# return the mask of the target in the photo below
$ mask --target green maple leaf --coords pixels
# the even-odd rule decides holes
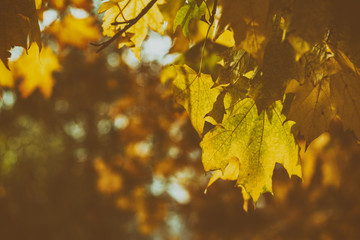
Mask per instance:
[[[174,65],[177,75],[173,82],[174,88],[174,94],[177,100],[180,104],[184,106],[188,113],[193,126],[201,137],[203,130],[205,122],[205,116],[212,110],[217,98],[221,91],[219,87],[212,88],[214,83],[210,75],[206,74],[198,74],[192,69],[186,65],[180,66]]]
[[[179,24],[182,28],[185,37],[189,39],[189,27],[191,20],[196,19],[200,19],[206,12],[206,6],[205,2],[202,2],[198,7],[198,5],[195,0],[190,0],[183,6],[179,9],[176,15],[174,22],[174,32],[176,28]]]
[[[282,105],[280,101],[274,103],[266,110],[259,115],[255,102],[251,99],[247,98],[234,103],[229,93],[224,100],[226,111],[222,124],[217,126],[205,135],[201,144],[203,152],[202,159],[205,171],[218,170],[224,171],[234,158],[239,162],[239,169],[237,177],[237,185],[245,188],[246,192],[250,194],[256,203],[260,195],[265,192],[272,192],[272,177],[274,168],[276,162],[283,164],[290,175],[294,175],[301,176],[301,169],[298,156],[298,147],[295,142],[291,129],[294,123],[290,121],[285,122],[285,116],[281,114],[282,110]]]

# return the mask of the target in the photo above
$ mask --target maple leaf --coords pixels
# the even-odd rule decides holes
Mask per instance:
[[[175,18],[173,27],[175,32],[176,27],[180,25],[182,28],[185,37],[189,39],[189,25],[191,21],[195,19],[199,19],[205,14],[206,10],[206,5],[203,1],[199,7],[194,0],[192,0],[187,2],[186,1],[185,5],[180,8],[177,13]]]
[[[333,103],[336,108],[336,112],[340,117],[343,123],[345,129],[350,129],[354,131],[359,140],[360,138],[360,76],[354,72],[348,71],[342,71],[332,76],[330,84],[331,94],[331,98]]]
[[[251,54],[261,66],[263,59],[264,50],[269,37],[272,31],[271,26],[271,19],[268,19],[270,2],[269,0],[220,0],[217,9],[215,19],[215,25],[214,40],[216,40],[224,31],[230,27],[233,31],[236,45]]]
[[[54,34],[58,41],[60,45],[71,45],[80,48],[84,49],[88,47],[89,43],[93,41],[97,41],[100,37],[100,33],[95,25],[95,19],[91,17],[84,18],[78,19],[71,15],[68,15],[60,21],[55,22],[46,30],[53,34]]]
[[[198,75],[195,71],[186,65],[182,66],[174,65],[177,75],[173,82],[174,88],[174,94],[177,100],[180,104],[184,106],[188,113],[193,126],[201,137],[203,130],[205,122],[205,117],[212,109],[217,97],[220,93],[220,88],[218,87],[212,88],[214,83],[210,75],[206,74],[202,74]]]
[[[294,175],[301,176],[301,170],[298,157],[298,149],[291,131],[294,122],[285,122],[285,116],[281,113],[282,109],[282,105],[280,101],[273,104],[259,115],[254,100],[247,98],[239,101],[229,110],[231,96],[226,96],[224,101],[226,112],[222,124],[209,131],[204,137],[201,146],[203,151],[202,158],[205,171],[221,170],[224,174],[231,160],[237,159],[239,168],[236,172],[233,165],[232,169],[231,179],[235,178],[234,174],[237,175],[237,185],[244,187],[246,191],[250,194],[256,203],[260,195],[265,192],[272,192],[272,175],[276,162],[283,164],[290,175]]]
[[[38,23],[38,19],[36,10],[35,1],[21,0],[5,0],[1,2],[0,15],[0,58],[4,64],[8,67],[7,62],[11,54],[10,54],[9,50],[15,46],[20,46],[26,49],[32,42],[36,42],[41,49],[41,38],[40,31]]]
[[[333,73],[331,77],[330,86],[331,97],[332,103],[335,106],[337,115],[341,118],[345,129],[349,129],[354,130],[356,135],[360,140],[360,93],[360,71],[342,51],[336,48],[330,44],[327,45],[333,54],[336,60],[337,66],[332,67]]]
[[[333,56],[329,56],[329,50],[326,44],[320,44],[309,52],[303,55],[299,62],[300,66],[298,70],[298,81],[300,82],[301,86],[296,89],[294,99],[291,104],[288,115],[288,119],[295,121],[300,132],[305,138],[307,146],[308,145],[323,132],[328,130],[330,122],[336,116],[336,109],[333,107],[330,86],[332,83],[332,77],[342,69]]]
[[[291,104],[290,110],[288,114],[288,119],[295,121],[298,127],[301,134],[305,137],[307,144],[311,142],[321,134],[325,131],[327,131],[331,120],[335,117],[336,113],[335,109],[332,107],[331,103],[330,90],[329,79],[322,79],[318,84],[314,86],[309,80],[302,86],[298,90],[295,94],[295,98]]]
[[[32,47],[28,50],[28,54],[24,54],[17,60],[15,65],[14,70],[17,76],[22,77],[23,79],[19,87],[22,97],[26,98],[37,88],[39,88],[42,94],[47,98],[51,97],[52,89],[54,84],[54,80],[52,76],[53,72],[60,69],[60,65],[57,57],[52,51],[49,47],[45,47],[39,54],[39,47],[36,45],[32,45]]]
[[[127,1],[119,0],[110,0],[112,1],[103,2],[98,11],[98,13],[105,12],[102,25],[103,31],[103,35],[111,37],[115,35],[124,25],[120,23],[126,23],[130,20],[135,18],[147,5],[151,0],[131,0]],[[140,18],[138,22],[129,28],[127,32],[132,34],[131,40],[134,44],[132,50],[137,58],[140,59],[140,48],[141,44],[146,37],[148,32],[148,26],[153,30],[162,34],[163,32],[163,17],[156,3],[145,15]],[[118,45],[119,48],[127,44],[122,40]]]

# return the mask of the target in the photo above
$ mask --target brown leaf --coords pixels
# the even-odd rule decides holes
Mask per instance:
[[[335,109],[332,108],[331,103],[330,90],[329,79],[325,78],[320,81],[315,87],[311,81],[307,81],[304,85],[299,88],[291,105],[290,110],[288,115],[288,119],[295,121],[299,129],[301,134],[304,135],[307,145],[309,144],[322,133],[328,130],[330,122],[336,115]]]
[[[342,71],[332,76],[330,84],[331,92],[331,98],[336,108],[336,112],[340,117],[346,130],[349,129],[354,131],[357,137],[360,139],[360,76],[354,72],[348,71]]]

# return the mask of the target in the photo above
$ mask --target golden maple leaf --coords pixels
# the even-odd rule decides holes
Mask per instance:
[[[105,12],[102,25],[103,29],[103,35],[111,37],[115,35],[128,21],[135,18],[147,5],[151,0],[131,0],[127,1],[121,0],[110,0],[112,1],[103,2],[98,11],[99,14]],[[163,17],[156,3],[142,18],[132,26],[131,26],[127,32],[133,34],[130,41],[134,43],[132,50],[138,59],[140,59],[140,47],[148,32],[148,27],[157,32],[163,33]],[[119,49],[120,48],[125,45],[129,45],[129,42],[125,41],[121,41],[118,45]]]
[[[80,48],[84,49],[88,46],[90,42],[99,40],[100,34],[95,24],[95,19],[91,17],[88,17],[80,19],[76,18],[72,15],[68,15],[60,21],[57,21],[48,28],[48,31],[53,34],[54,34],[61,46],[62,45],[71,45]]]
[[[42,94],[47,98],[51,97],[54,80],[52,76],[53,72],[60,69],[60,65],[57,57],[52,51],[49,47],[42,48],[41,54],[37,45],[33,44],[31,48],[28,50],[28,54],[24,54],[18,59],[14,65],[14,71],[17,76],[22,77],[22,81],[19,87],[22,97],[26,98],[37,88],[39,88]]]

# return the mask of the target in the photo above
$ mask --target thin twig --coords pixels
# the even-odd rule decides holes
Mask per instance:
[[[128,23],[125,27],[121,29],[112,37],[106,41],[101,43],[90,43],[93,45],[98,47],[100,48],[96,51],[97,53],[101,51],[109,45],[119,37],[136,23],[148,12],[157,1],[158,0],[151,0],[138,15],[134,18],[128,21]]]
[[[124,5],[125,6],[121,9],[119,5],[118,4],[120,12],[124,20],[124,21],[128,21],[127,20],[123,14],[123,12],[130,2],[132,0],[130,0]]]
[[[129,21],[118,22],[116,21],[110,24],[114,26],[124,24],[129,24]]]

